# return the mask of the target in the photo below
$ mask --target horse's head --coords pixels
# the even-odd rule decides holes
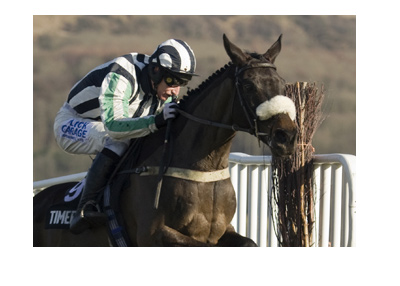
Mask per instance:
[[[282,157],[291,155],[294,151],[297,143],[297,128],[294,122],[296,115],[296,110],[293,101],[287,97],[283,95],[285,91],[285,83],[284,79],[280,77],[276,70],[274,62],[281,49],[281,37],[270,47],[266,53],[262,55],[254,53],[246,53],[229,41],[224,34],[224,45],[227,53],[236,67],[236,92],[241,104],[234,107],[236,116],[241,108],[241,115],[234,118],[236,124],[240,125],[247,124],[253,129],[256,136],[270,147],[273,155]]]

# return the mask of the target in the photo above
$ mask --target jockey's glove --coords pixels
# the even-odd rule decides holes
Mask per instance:
[[[176,109],[179,108],[178,104],[174,102],[169,102],[171,103],[166,103],[161,113],[155,116],[155,123],[157,128],[159,129],[167,124],[167,120],[176,118],[179,113],[178,112]]]

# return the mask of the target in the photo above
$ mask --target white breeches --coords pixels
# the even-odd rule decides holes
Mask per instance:
[[[82,118],[77,114],[75,110],[70,107],[68,103],[64,103],[64,104],[59,111],[55,119],[54,128],[54,132],[57,144],[66,152],[74,154],[96,154],[102,151],[103,147],[109,149],[121,156],[129,146],[129,139],[123,140],[117,140],[110,137],[107,133],[102,122],[89,119]]]

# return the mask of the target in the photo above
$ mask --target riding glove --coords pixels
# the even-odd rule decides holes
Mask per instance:
[[[173,119],[177,117],[178,113],[176,109],[179,108],[178,104],[174,102],[169,102],[171,103],[166,103],[163,109],[163,112],[155,116],[155,122],[156,126],[158,129],[166,125],[168,119]]]

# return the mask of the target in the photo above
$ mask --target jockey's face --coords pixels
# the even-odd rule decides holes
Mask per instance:
[[[180,91],[180,86],[175,85],[173,86],[168,86],[164,79],[158,84],[157,89],[157,95],[159,99],[164,101],[168,99],[168,97],[172,96],[173,95],[178,95]]]

